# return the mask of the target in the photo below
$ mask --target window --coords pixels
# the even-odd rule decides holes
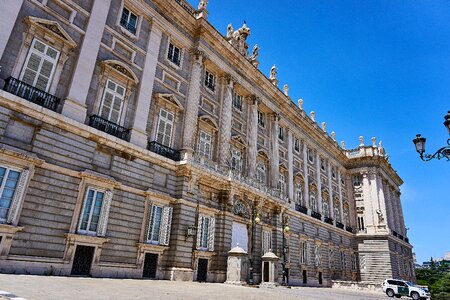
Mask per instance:
[[[329,269],[332,269],[333,268],[334,258],[334,249],[329,249]]]
[[[233,107],[240,111],[242,111],[242,96],[239,94],[235,92],[233,96]]]
[[[205,81],[204,83],[206,87],[210,90],[214,92],[215,90],[215,76],[211,73],[208,71],[206,71],[205,74]]]
[[[279,129],[278,138],[282,141],[284,141],[284,128],[280,126]]]
[[[344,270],[346,266],[346,260],[345,253],[346,252],[342,251],[340,253],[340,261],[341,265],[340,266],[342,270]]]
[[[302,243],[301,241],[300,249],[301,253],[300,254],[300,263],[303,264],[307,264],[308,260],[308,243],[304,241]]]
[[[352,254],[351,258],[352,264],[352,269],[353,271],[357,270],[357,258],[356,254]]]
[[[119,123],[123,106],[125,95],[126,89],[109,78],[106,83],[106,84],[101,103],[99,113],[101,117],[114,123]]]
[[[265,128],[265,114],[263,112],[259,111],[258,112],[258,125],[262,127],[263,128]]]
[[[198,221],[197,232],[197,249],[205,251],[214,251],[214,242],[215,222],[215,218],[203,215],[199,215]]]
[[[234,147],[231,151],[231,166],[232,170],[238,171],[240,172],[242,168],[242,164],[241,151],[235,148]]]
[[[321,262],[321,256],[320,249],[320,245],[315,245],[314,251],[315,259],[315,265],[316,267],[320,266]]]
[[[299,139],[295,138],[294,141],[294,151],[298,153],[300,150],[300,143]]]
[[[296,184],[295,195],[295,199],[297,204],[302,204],[303,202],[303,194],[302,187],[300,183],[298,183]]]
[[[126,29],[133,34],[136,34],[137,24],[137,19],[139,18],[128,9],[124,7],[123,9],[121,18],[120,23],[121,26]]]
[[[101,211],[103,203],[105,196],[105,192],[93,188],[89,188],[86,193],[86,195],[82,211],[81,219],[78,232],[88,234],[96,234],[97,232]]]
[[[164,109],[161,109],[160,112],[158,122],[156,141],[159,143],[168,147],[170,147],[171,143],[171,139],[174,120],[174,115]]]
[[[286,181],[285,176],[283,172],[280,172],[279,177],[278,184],[278,188],[280,191],[283,196],[286,192]]]
[[[168,60],[175,64],[175,65],[180,66],[181,62],[181,52],[180,48],[177,47],[171,43],[169,43],[168,54],[167,56]]]
[[[208,158],[211,159],[212,153],[212,136],[209,134],[201,130],[200,129],[198,145],[198,150],[199,154]]]
[[[20,80],[30,85],[46,92],[48,91],[59,56],[60,52],[36,39],[33,40],[20,76]]]
[[[272,246],[272,240],[271,231],[267,230],[264,230],[262,236],[262,253],[263,255],[271,250]]]
[[[167,245],[169,244],[171,224],[172,212],[172,207],[166,206],[151,205],[149,209],[149,215],[148,228],[146,236],[147,243],[162,245]]]
[[[331,172],[332,178],[335,179],[336,179],[336,168],[334,167],[332,167]]]
[[[326,160],[322,159],[320,161],[320,166],[322,171],[326,171],[326,166],[325,161]]]
[[[0,223],[5,223],[8,218],[9,211],[14,198],[15,193],[17,188],[21,173],[17,170],[15,170],[6,167],[0,166]]]
[[[357,217],[357,221],[358,231],[365,231],[364,219],[365,218],[361,215]]]
[[[260,162],[259,164],[258,162],[256,176],[258,182],[266,184],[266,169],[265,164]]]
[[[329,217],[329,205],[328,200],[324,200],[323,203],[323,214],[325,217]]]
[[[307,152],[308,161],[311,163],[314,163],[314,154],[312,150],[310,149],[308,149]]]
[[[316,199],[314,194],[311,194],[310,197],[310,207],[314,212],[317,208],[316,203]]]

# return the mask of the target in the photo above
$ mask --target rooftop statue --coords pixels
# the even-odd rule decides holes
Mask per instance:
[[[208,4],[208,0],[200,0],[199,4],[198,5],[198,10],[205,10]]]

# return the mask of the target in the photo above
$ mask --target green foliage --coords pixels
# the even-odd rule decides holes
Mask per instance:
[[[441,265],[437,267],[433,263],[429,269],[416,269],[416,277],[418,285],[425,285],[429,287],[432,295],[432,299],[441,300],[450,300],[450,271],[447,265]]]
[[[432,285],[431,289],[432,291],[433,299],[444,300],[449,300],[450,298],[450,272],[447,272],[445,275]]]

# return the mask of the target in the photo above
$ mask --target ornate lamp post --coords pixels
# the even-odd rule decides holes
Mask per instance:
[[[288,224],[289,218],[288,216],[283,215],[282,218],[282,249],[283,253],[282,272],[282,285],[285,286],[287,285],[286,277],[286,264],[287,262],[286,255],[288,251],[288,247],[286,243],[285,233],[288,233],[290,229]]]
[[[424,161],[429,161],[434,158],[440,159],[442,158],[446,158],[448,162],[450,159],[450,137],[447,141],[448,145],[443,147],[439,149],[433,154],[424,154],[425,150],[426,138],[422,137],[421,134],[417,134],[415,140],[414,138],[413,142],[416,148],[416,150],[419,154],[421,159]],[[444,125],[447,129],[450,135],[450,111],[448,111],[447,115],[444,116],[445,122],[444,120]]]
[[[249,284],[252,285],[254,284],[254,278],[253,280],[254,270],[254,252],[255,234],[256,224],[260,224],[260,219],[259,215],[256,211],[256,204],[254,201],[252,208],[252,228],[251,242],[250,257],[249,278]]]

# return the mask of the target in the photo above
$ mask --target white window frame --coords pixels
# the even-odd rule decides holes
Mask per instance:
[[[345,270],[346,260],[345,253],[344,251],[340,251],[340,264],[341,270]]]
[[[175,120],[175,114],[174,114],[163,108],[161,108],[158,117],[156,135],[155,140],[159,143],[165,146],[170,147],[171,147],[172,143],[172,138]],[[159,141],[159,137],[162,124],[160,123],[164,122],[164,129],[162,133],[161,132],[162,137],[162,141]],[[169,135],[167,136],[165,132],[168,125],[172,126],[171,127]],[[168,143],[164,143],[164,142],[167,137],[168,139]],[[162,116],[163,112],[166,114],[166,117]],[[168,116],[172,116],[172,120],[169,119]]]
[[[169,40],[168,41],[167,52],[166,59],[173,65],[177,68],[180,68],[182,64],[183,58],[183,52],[182,48],[177,46],[176,44]],[[179,53],[178,61],[176,61],[174,60],[176,49],[178,49]],[[172,52],[171,49],[171,45],[172,47]]]
[[[215,225],[215,218],[210,216],[199,214],[197,228],[197,250],[204,251],[214,251],[214,247]],[[206,229],[206,223],[208,227]]]
[[[3,194],[5,190],[5,185],[11,171],[19,173],[10,202],[8,208],[3,208],[7,210],[6,217],[7,218],[0,218],[0,224],[4,223],[8,223],[6,222],[11,219],[11,214],[14,213],[11,209],[18,204],[15,202],[21,200],[16,196],[22,193],[23,186],[21,186],[21,183],[23,175],[23,170],[16,168],[4,165],[0,165],[0,167],[4,168],[5,169],[5,173],[2,182],[0,182],[0,200],[3,196]]]
[[[295,197],[296,203],[301,205],[303,202],[303,192],[302,185],[300,183],[296,183],[295,188]]]
[[[240,172],[242,171],[242,153],[239,149],[232,147],[231,152],[231,166],[230,166],[232,170]]]
[[[301,241],[300,246],[300,263],[303,264],[307,264],[308,262],[308,250],[309,246],[308,242],[304,241]]]
[[[102,210],[105,203],[106,195],[106,190],[101,189],[93,187],[87,187],[86,190],[83,201],[83,205],[80,213],[80,217],[78,227],[78,233],[82,234],[91,235],[97,235],[98,230],[99,232],[100,219],[102,215]],[[99,218],[96,226],[96,230],[95,231],[91,231],[90,229],[93,213],[98,192],[103,194],[102,203],[100,208],[100,212],[98,218]],[[90,191],[94,191],[93,199],[89,213],[87,222],[86,229],[81,229],[84,213],[86,206],[87,199]]]
[[[233,108],[240,112],[244,111],[243,110],[243,97],[239,93],[235,92],[233,94]]]
[[[285,136],[284,131],[284,127],[280,126],[279,127],[278,138],[280,141],[284,141]]]
[[[208,70],[205,70],[204,85],[208,90],[214,93],[215,93],[216,83],[216,78],[214,74]]]
[[[266,118],[264,113],[258,110],[257,113],[258,119],[257,117],[258,121],[258,126],[262,127],[260,128],[265,128],[266,124]]]
[[[297,153],[301,152],[300,151],[300,140],[296,138],[294,138],[294,151]]]
[[[212,157],[213,147],[213,135],[203,130],[199,130],[198,145],[198,153],[202,156],[206,157],[209,159],[213,158]],[[209,153],[206,153],[206,145],[209,145]],[[209,136],[209,139],[205,138]]]
[[[307,149],[307,157],[309,162],[313,164],[315,160],[314,154],[312,149]]]
[[[44,42],[36,38],[33,38],[30,48],[29,48],[27,56],[23,65],[21,73],[18,79],[22,81],[29,62],[29,60],[32,54],[39,56],[41,60],[33,82],[31,85],[35,87],[43,64],[44,60],[50,61],[53,65],[50,75],[48,78],[47,86],[44,90],[46,93],[51,87],[54,75],[59,59],[60,55],[60,51],[51,46]],[[35,49],[34,45],[38,42],[45,46],[44,52],[46,53],[48,48],[52,49],[53,51],[57,52],[56,58],[53,58]]]
[[[111,93],[113,95],[113,99],[111,105],[108,116],[106,119],[109,121],[117,124],[120,125],[122,117],[123,109],[125,101],[127,90],[127,88],[122,85],[118,83],[114,80],[110,78],[107,78],[102,97],[98,112],[98,115],[103,118],[102,113],[105,97],[107,92]],[[117,122],[113,121],[110,120],[113,109],[112,110],[114,103],[116,95],[121,100],[120,109],[118,113],[118,118]],[[124,91],[123,96],[116,92],[117,88],[118,87],[122,87]],[[109,82],[113,83],[116,87],[114,91],[109,88],[108,85]]]
[[[284,196],[286,193],[286,177],[284,173],[285,172],[279,172],[278,185],[280,191]]]
[[[335,252],[334,249],[329,249],[329,269],[333,269],[334,255]]]
[[[123,6],[121,11],[119,21],[119,25],[126,30],[131,34],[135,36],[137,35],[138,31],[139,20],[139,16],[132,11],[132,10],[125,6]],[[128,12],[128,16],[126,21],[126,25],[129,25],[131,18],[131,17],[133,14],[136,18],[134,30],[134,32],[129,29],[128,26],[126,28],[122,23],[124,11],[125,10],[129,11]]]
[[[263,255],[268,252],[272,249],[272,234],[270,230],[263,230],[262,233],[262,255]]]
[[[148,210],[148,221],[146,234],[145,238],[146,242],[150,244],[167,246],[169,245],[171,225],[172,215],[173,208],[169,206],[165,206],[157,204],[150,204]],[[160,227],[156,228],[155,227],[156,218],[155,220],[154,215],[156,209],[160,209],[159,226]],[[153,239],[155,234],[157,235],[157,239]],[[157,232],[154,231],[157,230]]]
[[[261,183],[266,184],[267,178],[267,173],[266,166],[264,163],[260,162],[258,162],[256,172],[256,177],[257,181]],[[264,174],[263,178],[262,179],[261,175]]]
[[[321,258],[320,245],[316,244],[314,250],[315,261],[314,262],[316,267],[319,267],[321,264]]]

